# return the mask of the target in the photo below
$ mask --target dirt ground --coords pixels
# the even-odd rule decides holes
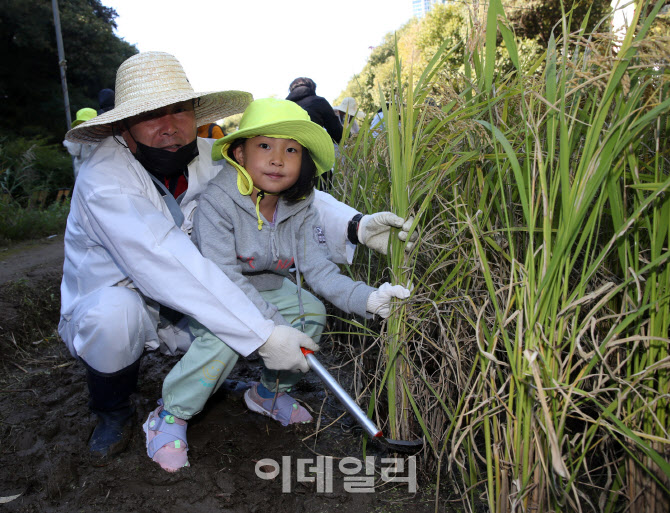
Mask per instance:
[[[363,468],[363,436],[332,395],[327,393],[315,373],[308,374],[293,394],[311,409],[317,421],[311,425],[283,428],[278,422],[248,411],[241,397],[245,387],[259,375],[259,361],[240,360],[226,385],[209,402],[205,410],[190,422],[188,433],[190,467],[169,475],[147,457],[141,425],[160,395],[162,380],[178,358],[153,353],[143,356],[138,392],[133,396],[137,409],[133,438],[127,451],[107,461],[93,460],[88,457],[87,442],[96,420],[88,411],[84,369],[69,354],[56,332],[62,264],[62,235],[0,249],[0,498],[0,512],[291,512],[408,512],[461,511],[455,497],[442,491],[436,510],[434,476],[416,470],[417,492],[411,491],[407,482],[389,480],[393,477],[411,477],[408,457],[392,454],[379,446],[368,444],[366,456],[373,457],[374,468]],[[336,344],[329,345],[319,357],[346,388],[352,370],[339,359]],[[404,471],[394,474],[391,466],[403,464]],[[382,459],[398,457],[395,461],[383,463]]]

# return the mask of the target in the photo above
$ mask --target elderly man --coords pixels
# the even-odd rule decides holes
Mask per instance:
[[[290,326],[277,326],[264,318],[249,299],[215,265],[200,254],[188,236],[198,196],[223,164],[211,160],[211,140],[196,138],[197,127],[242,111],[251,100],[251,94],[238,91],[195,93],[178,61],[170,54],[149,51],[130,57],[117,71],[115,108],[75,127],[65,137],[72,142],[99,143],[81,169],[73,195],[65,237],[65,257],[59,332],[71,352],[86,366],[90,408],[99,419],[89,443],[92,454],[103,456],[119,453],[126,445],[134,410],[129,397],[136,387],[140,358],[145,349],[158,349],[173,354],[186,351],[192,341],[185,316],[191,316],[244,357],[261,347],[272,368],[294,370],[307,368],[300,347],[314,348],[312,339]],[[328,246],[336,262],[351,259],[356,241],[385,252],[391,226],[402,228],[403,220],[387,212],[364,216],[326,194],[319,194],[318,205]]]

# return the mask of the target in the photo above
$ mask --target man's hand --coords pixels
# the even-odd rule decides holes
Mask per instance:
[[[381,285],[378,290],[371,293],[367,301],[366,309],[369,313],[376,314],[384,318],[388,318],[390,314],[390,302],[392,298],[405,299],[409,297],[411,292],[410,290],[400,285],[392,285],[388,282]]]
[[[358,226],[357,235],[359,242],[376,251],[383,254],[387,254],[388,243],[391,227],[399,228],[398,238],[402,241],[407,241],[405,247],[406,251],[410,251],[413,247],[418,237],[416,230],[408,240],[408,232],[414,220],[411,217],[406,220],[390,212],[378,212],[378,213],[363,216],[360,221]]]
[[[309,366],[305,358],[300,349],[302,347],[316,351],[320,348],[311,338],[302,332],[289,326],[281,325],[277,325],[265,343],[258,350],[259,355],[262,357],[265,365],[268,369],[277,370],[287,370],[292,372],[296,372],[300,371],[304,373],[309,372]]]

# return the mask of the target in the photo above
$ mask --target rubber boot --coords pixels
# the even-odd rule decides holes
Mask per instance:
[[[99,419],[89,441],[89,447],[92,455],[98,457],[108,457],[122,452],[127,446],[131,436],[135,410],[134,406],[130,400],[130,395],[135,391],[139,373],[140,360],[121,370],[111,374],[102,373],[86,365],[87,371],[87,380],[90,396],[89,408]]]

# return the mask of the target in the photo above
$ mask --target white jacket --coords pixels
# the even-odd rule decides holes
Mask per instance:
[[[89,144],[75,143],[65,140],[63,144],[73,158],[74,177],[76,178],[80,169],[82,164],[91,153],[96,146],[93,144]]]
[[[274,327],[272,322],[264,318],[247,296],[213,263],[201,255],[185,231],[189,231],[198,196],[221,168],[221,163],[210,160],[212,140],[198,138],[199,155],[189,166],[189,186],[180,204],[187,220],[180,231],[149,175],[126,148],[110,137],[100,143],[81,168],[73,193],[65,236],[65,255],[61,297],[61,316],[68,322],[79,302],[98,289],[119,285],[135,287],[145,296],[196,319],[243,356],[250,354],[267,340]],[[356,211],[322,193],[317,205],[324,218],[331,252],[339,262],[349,260],[353,252],[346,239],[346,223]]]

